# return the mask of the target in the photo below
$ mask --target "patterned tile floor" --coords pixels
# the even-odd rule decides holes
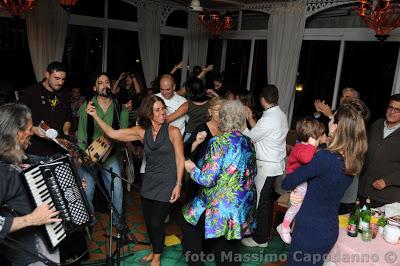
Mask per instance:
[[[248,259],[241,265],[285,265],[280,261],[288,254],[288,246],[283,243],[279,237],[275,237],[269,244],[268,248],[242,248],[242,257]],[[109,214],[97,213],[97,223],[92,234],[92,240],[88,242],[90,255],[90,259],[82,264],[87,265],[103,265],[108,251],[109,244],[108,239],[105,235],[109,231],[108,227],[109,221]],[[148,242],[148,238],[146,233],[146,229],[141,211],[139,193],[127,193],[125,209],[127,221],[131,233],[134,234],[138,241]],[[129,244],[123,246],[122,251],[123,254],[133,254],[122,261],[120,265],[141,265],[137,262],[149,252],[149,245]],[[161,260],[162,266],[180,266],[186,265],[185,258],[182,254],[182,246],[179,244],[170,247],[166,247]],[[166,227],[166,235],[175,235],[181,239],[180,229],[176,221],[179,214],[178,207],[171,212],[171,218]],[[214,262],[206,263],[207,266],[215,265]],[[113,251],[115,248],[115,244],[113,244]]]

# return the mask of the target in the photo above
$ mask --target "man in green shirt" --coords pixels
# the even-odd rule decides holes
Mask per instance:
[[[96,79],[95,88],[96,95],[89,101],[93,102],[97,112],[103,121],[115,128],[128,128],[128,113],[125,107],[122,106],[115,108],[116,102],[110,95],[111,89],[110,80],[106,73],[100,73]],[[77,138],[79,147],[84,150],[94,141],[99,137],[103,135],[103,132],[96,123],[86,112],[87,103],[85,103],[80,107],[79,114],[79,122],[77,134]],[[85,167],[81,166],[79,171],[81,178],[85,178],[87,186],[86,193],[92,211],[94,211],[92,201],[96,183],[94,179],[98,171],[101,171],[105,186],[110,194],[111,182],[111,174],[107,171],[95,165],[89,169]],[[122,214],[122,204],[123,196],[122,183],[120,178],[114,178],[114,195],[113,204],[118,212],[118,213]],[[103,164],[104,167],[113,171],[116,175],[120,176],[121,174],[120,164],[115,153],[112,153]],[[118,225],[118,218],[115,214],[113,218],[113,225]],[[92,225],[93,227],[96,222],[94,218]],[[120,118],[120,123],[118,123],[118,115]]]

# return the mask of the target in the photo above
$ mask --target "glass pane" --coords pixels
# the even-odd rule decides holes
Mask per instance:
[[[385,113],[385,108],[387,101],[391,94],[399,47],[399,43],[389,42],[376,42],[346,42],[343,65],[340,84],[340,88],[348,87],[352,87],[358,90],[361,98],[371,110],[371,122],[380,117],[384,117]]]
[[[209,39],[207,54],[207,65],[212,64],[214,65],[214,70],[219,72],[220,71],[221,63],[222,50],[223,44],[223,40],[221,39]]]
[[[298,70],[297,83],[303,85],[302,91],[296,91],[293,112],[293,126],[297,119],[306,116],[312,116],[315,111],[314,102],[317,99],[323,100],[331,106],[334,88],[340,43],[339,41],[303,41],[302,46]]]
[[[128,21],[137,22],[137,8],[133,5],[120,0],[109,0],[108,2],[109,7],[108,12],[108,17],[112,19],[124,20]]]
[[[261,12],[253,11],[243,11],[242,14],[242,25],[241,29],[244,30],[268,29],[268,23],[269,15],[265,13]]]
[[[159,75],[166,74],[164,73],[169,73],[173,66],[182,60],[183,48],[183,43],[184,39],[183,37],[166,35],[161,35],[160,51],[159,64]],[[176,84],[180,84],[181,80],[181,71],[178,70],[174,75],[176,80]]]
[[[102,69],[103,39],[103,29],[99,28],[79,26],[75,25],[69,25],[65,47],[64,52],[63,61],[67,66],[70,72],[68,81],[87,89],[86,94],[92,94],[92,86],[95,77]]]
[[[72,9],[72,14],[88,16],[99,17],[104,17],[104,6],[105,0],[100,0],[92,1],[82,0],[77,2],[76,6]],[[114,0],[108,0],[111,1],[116,1]]]
[[[224,84],[229,87],[234,87],[238,89],[245,89],[247,84],[248,66],[250,53],[251,41],[249,40],[227,40],[227,48],[225,68],[225,80]]]
[[[137,32],[133,31],[128,31],[112,29],[109,29],[108,57],[108,63],[107,70],[111,77],[111,79],[116,80],[122,72],[130,72],[132,73],[143,82],[144,81],[138,40],[138,36]]]
[[[0,18],[0,56],[2,63],[0,66],[0,71],[1,75],[0,80],[0,103],[2,104],[10,100],[14,100],[12,91],[24,89],[37,81],[36,80],[31,60],[26,31],[26,25],[25,20],[16,20],[9,18]]]
[[[238,26],[239,12],[237,11],[233,12],[228,12],[232,15],[233,21],[233,28],[232,26],[231,30],[238,30]]]
[[[168,17],[166,22],[166,26],[176,27],[181,28],[187,28],[188,20],[188,14],[186,11],[182,10],[175,10],[177,11],[173,11]]]
[[[256,40],[255,43],[253,61],[251,84],[250,90],[252,91],[253,95],[259,95],[260,93],[261,88],[265,87],[268,83],[267,74],[267,40]]]

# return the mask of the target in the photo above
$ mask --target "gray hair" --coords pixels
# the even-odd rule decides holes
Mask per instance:
[[[222,132],[242,131],[246,127],[246,123],[245,112],[243,104],[238,100],[228,100],[224,101],[220,110],[219,115],[220,124],[219,126]]]
[[[27,126],[28,122],[32,117],[30,109],[26,106],[22,104],[8,103],[0,106],[0,156],[2,159],[12,163],[19,163],[27,157],[17,138],[17,133],[21,130],[25,130]]]
[[[350,87],[346,87],[342,90],[342,94],[348,91],[350,91],[355,94],[355,98],[360,98],[360,94],[359,91],[358,91],[355,89]]]

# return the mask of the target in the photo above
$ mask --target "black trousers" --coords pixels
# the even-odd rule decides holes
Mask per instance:
[[[228,240],[224,237],[204,240],[205,230],[205,212],[203,212],[196,226],[189,224],[182,216],[181,223],[181,228],[183,240],[183,246],[185,259],[189,266],[201,266],[205,265],[205,262],[210,260],[215,259],[216,265],[221,266],[228,266],[241,265],[241,261],[235,261],[235,258],[240,257],[240,240]],[[211,246],[212,250],[212,254],[207,254],[203,249],[203,245],[204,241],[207,241],[207,245]]]
[[[142,209],[147,230],[151,245],[152,243],[153,253],[157,254],[161,254],[163,251],[165,239],[165,226],[164,222],[170,210],[170,203],[147,199],[142,197],[141,200],[142,205]]]
[[[260,194],[260,197],[256,213],[256,228],[253,233],[252,237],[257,243],[262,244],[268,241],[272,220],[272,215],[274,200],[273,196],[274,192],[274,187],[275,181],[278,176],[274,176],[270,177],[266,177],[266,180]]]

